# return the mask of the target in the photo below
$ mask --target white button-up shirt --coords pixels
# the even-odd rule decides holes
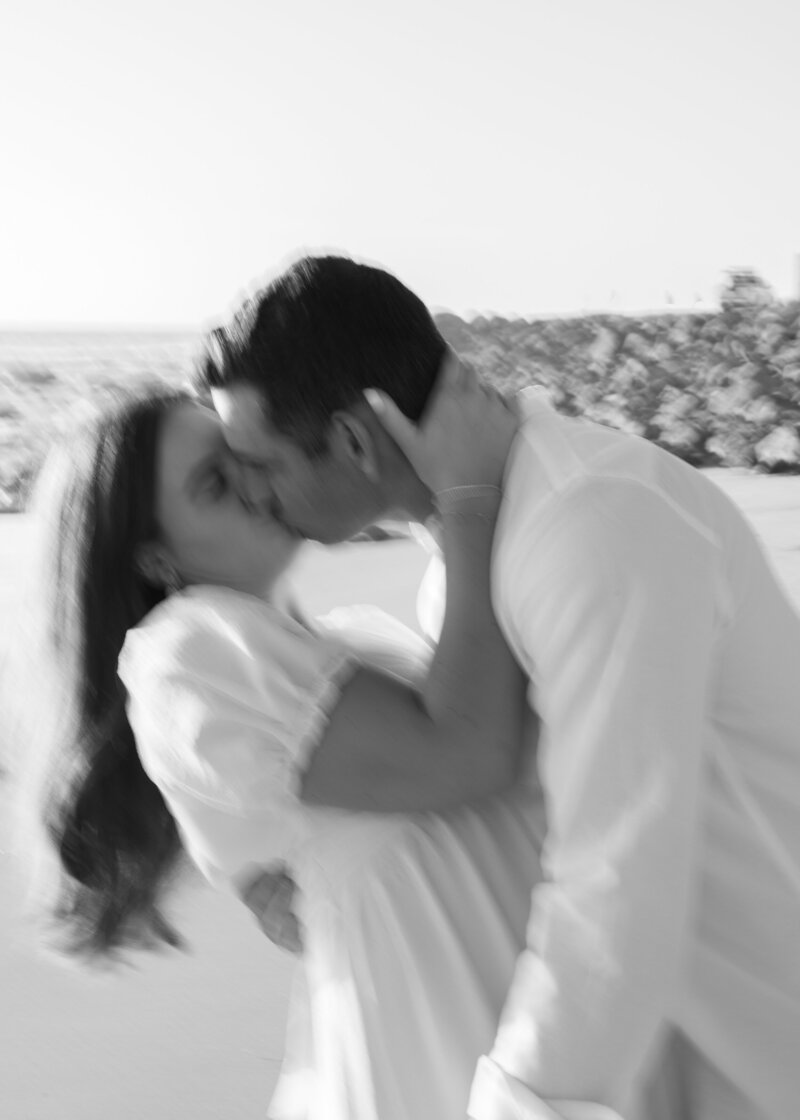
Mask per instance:
[[[794,1120],[800,1115],[800,619],[779,585],[748,523],[720,489],[704,476],[645,440],[556,414],[539,391],[523,394],[524,419],[509,459],[495,541],[493,584],[497,617],[530,680],[530,700],[544,722],[537,762],[548,810],[548,837],[543,856],[545,880],[534,892],[526,949],[520,958],[492,1052],[479,1062],[469,1109],[475,1120],[545,1119]]]

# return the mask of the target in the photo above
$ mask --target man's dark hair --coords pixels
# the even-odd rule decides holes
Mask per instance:
[[[241,307],[230,324],[211,333],[197,375],[203,389],[250,385],[263,397],[273,426],[296,441],[311,455],[321,454],[327,446],[326,433],[333,413],[356,404],[365,388],[373,387],[386,391],[412,420],[420,418],[447,346],[423,302],[396,278],[380,269],[337,256],[302,257]]]

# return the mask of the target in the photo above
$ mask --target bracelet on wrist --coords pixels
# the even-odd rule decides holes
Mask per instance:
[[[491,485],[464,485],[446,488],[435,492],[433,496],[433,502],[437,511],[441,514],[453,511],[464,514],[469,513],[483,514],[499,505],[502,494],[501,488]]]

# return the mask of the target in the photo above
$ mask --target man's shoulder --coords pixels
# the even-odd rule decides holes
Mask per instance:
[[[609,485],[619,481],[635,482],[646,488],[657,490],[675,485],[678,489],[709,492],[718,489],[696,468],[684,462],[667,450],[635,433],[614,428],[581,415],[564,414],[550,404],[545,395],[526,392],[521,395],[521,420],[506,473],[506,486],[509,491],[516,489],[521,497],[541,492],[553,495],[569,493],[577,481],[587,480],[606,481]]]
[[[669,509],[700,529],[703,535],[715,540],[734,515],[724,493],[698,470],[657,445],[637,435],[579,417],[565,416],[539,402],[523,417],[506,474],[504,493],[504,537],[519,539],[520,526],[526,537],[562,514],[579,516],[592,510],[605,494],[616,510],[645,501],[665,511]]]
[[[509,458],[504,484],[504,491],[508,502],[531,510],[556,498],[565,496],[582,480],[605,475],[613,462],[627,461],[626,470],[636,470],[635,462],[643,457],[642,441],[630,435],[593,422],[581,416],[565,415],[554,408],[542,393],[520,394],[520,424]]]

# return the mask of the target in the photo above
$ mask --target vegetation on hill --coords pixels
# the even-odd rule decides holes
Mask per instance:
[[[437,316],[437,323],[450,344],[490,380],[509,389],[537,383],[546,387],[556,408],[643,436],[695,465],[743,467],[772,472],[800,472],[800,302],[780,303],[753,271],[731,272],[718,310],[644,315],[598,314],[569,318],[531,320],[478,317],[468,322],[448,312]],[[96,352],[82,361],[79,352],[57,360],[48,355],[34,362],[5,357],[0,343],[0,510],[20,509],[28,484],[53,438],[79,412],[91,409],[121,386],[156,380],[177,382],[190,374],[193,345],[185,337],[178,343]]]
[[[532,321],[482,317],[466,322],[452,314],[439,315],[438,325],[452,346],[497,385],[514,388],[534,383],[547,387],[554,405],[565,414],[583,416],[648,438],[695,465],[748,467],[768,471],[800,471],[800,302],[779,303],[757,277],[745,271],[732,274],[718,311],[637,316],[606,314]]]

